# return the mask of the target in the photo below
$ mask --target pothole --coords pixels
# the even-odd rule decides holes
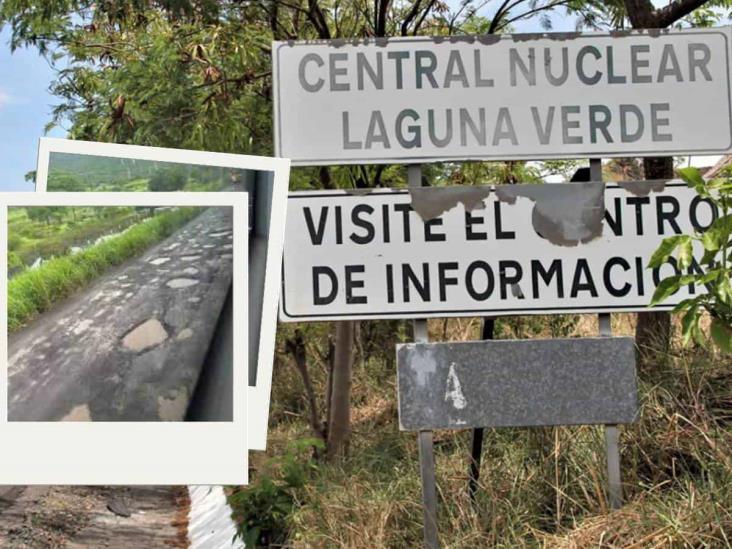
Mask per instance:
[[[190,338],[193,334],[193,330],[189,328],[185,328],[179,332],[176,338],[178,340],[185,340]]]
[[[176,289],[189,287],[198,284],[199,282],[198,280],[189,278],[174,278],[165,283],[168,287]]]
[[[161,421],[181,421],[184,419],[188,401],[187,390],[184,388],[178,391],[171,391],[167,396],[158,396],[158,414]]]
[[[162,265],[170,261],[170,258],[166,257],[161,257],[150,261],[151,264],[157,266]]]
[[[159,321],[153,318],[146,321],[139,325],[124,336],[122,340],[122,345],[127,349],[138,352],[160,344],[168,338],[168,333]]]
[[[88,406],[84,404],[75,406],[68,414],[63,417],[60,421],[91,421],[91,416],[90,411]]]
[[[183,273],[189,275],[194,275],[198,274],[199,270],[193,267],[189,267],[182,270]]]
[[[187,256],[183,256],[182,255],[181,260],[186,261],[194,261],[200,258],[200,255],[191,255]]]

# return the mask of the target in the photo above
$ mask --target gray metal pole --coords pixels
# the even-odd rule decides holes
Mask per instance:
[[[484,435],[484,428],[474,428],[472,432],[471,457],[469,469],[468,493],[472,503],[476,503],[476,496],[480,474]],[[481,340],[492,340],[494,336],[495,319],[492,317],[484,317],[481,335]]]
[[[418,435],[420,467],[422,486],[424,543],[427,549],[439,549],[437,526],[437,494],[433,439],[432,431],[420,431]],[[414,319],[413,324],[414,342],[428,342],[427,319]],[[422,186],[422,172],[420,164],[408,165],[407,172],[408,186],[413,187]]]
[[[622,505],[622,489],[620,467],[620,458],[618,441],[619,437],[618,429],[617,425],[611,424],[605,426],[605,436],[608,480],[608,503],[612,509],[619,509]],[[611,315],[607,313],[602,313],[598,315],[599,327],[599,332],[601,336],[612,336],[611,319]],[[603,181],[601,159],[590,159],[590,179],[593,181]]]

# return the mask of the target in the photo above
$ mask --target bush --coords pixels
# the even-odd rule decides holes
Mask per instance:
[[[242,539],[247,547],[268,547],[285,543],[288,539],[290,528],[289,520],[294,510],[298,505],[298,495],[317,469],[317,465],[310,453],[313,447],[323,449],[323,443],[318,439],[302,439],[290,443],[284,455],[271,458],[264,466],[253,483],[240,489],[229,496],[229,502],[233,510],[233,516],[238,525],[238,537]]]
[[[148,183],[149,190],[158,192],[163,191],[177,191],[182,189],[187,182],[187,174],[180,168],[171,168],[157,171]]]

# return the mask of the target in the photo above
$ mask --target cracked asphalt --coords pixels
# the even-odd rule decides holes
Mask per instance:
[[[90,285],[35,319],[26,327],[8,336],[8,419],[14,421],[183,421],[232,278],[232,249],[233,229],[231,208],[209,208],[176,232],[141,255],[110,270]]]

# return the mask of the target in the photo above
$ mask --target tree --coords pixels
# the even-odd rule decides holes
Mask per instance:
[[[72,192],[80,192],[86,190],[84,183],[69,173],[59,172],[55,172],[49,175],[47,184],[49,188],[53,188],[54,190]]]
[[[675,24],[692,13],[696,9],[705,5],[709,6],[728,7],[729,2],[710,2],[706,0],[675,0],[660,8],[656,9],[650,0],[624,0],[624,4],[627,15],[634,29],[654,28],[664,28]],[[635,336],[641,362],[641,366],[650,362],[650,351],[659,350],[663,352],[667,352],[670,342],[670,314],[666,312],[646,312],[637,314],[636,332]],[[646,180],[661,179],[671,179],[674,175],[674,168],[673,157],[645,157],[642,162]]]
[[[148,181],[148,187],[150,191],[178,191],[184,188],[188,179],[184,170],[180,168],[168,168],[157,171]]]

